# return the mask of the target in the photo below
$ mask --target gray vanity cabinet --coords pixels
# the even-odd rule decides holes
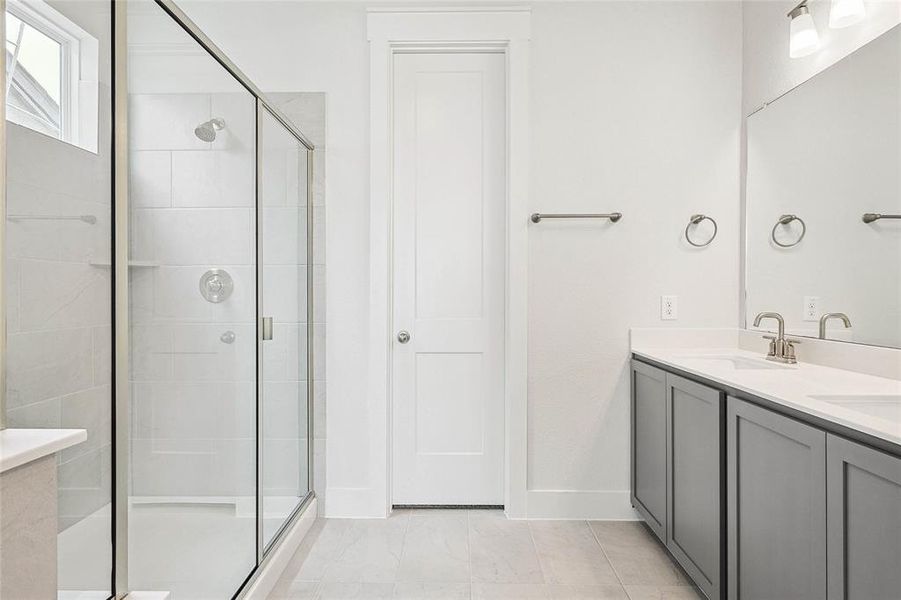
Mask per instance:
[[[723,396],[721,392],[640,362],[632,361],[632,504],[701,590],[711,599],[720,599],[723,568],[721,556],[724,506],[722,497],[724,442],[723,420],[724,410]]]
[[[666,544],[672,554],[702,591],[711,599],[720,599],[723,568],[721,559],[723,507],[724,405],[722,392],[669,373],[666,375],[667,393],[666,403],[669,458],[667,462],[668,490]]]
[[[632,407],[631,414],[631,503],[637,509],[653,532],[664,542],[666,535],[667,492],[666,413],[666,375],[663,370],[633,360],[631,372]]]
[[[736,398],[729,397],[727,411],[727,444],[728,596],[730,600],[786,599],[798,600],[823,600],[826,596],[826,432]]]
[[[828,571],[828,600],[884,599],[901,597],[901,459],[857,443],[829,434],[827,439]]]

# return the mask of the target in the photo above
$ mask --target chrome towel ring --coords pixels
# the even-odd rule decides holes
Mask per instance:
[[[690,220],[685,229],[685,237],[687,242],[694,247],[704,247],[710,244],[715,238],[718,231],[718,227],[716,222],[713,218],[703,214],[695,214],[690,217]],[[698,243],[693,240],[690,235],[690,229],[693,225],[696,226],[705,220],[709,220],[713,225],[713,233],[707,241],[702,243]]]
[[[797,245],[804,239],[806,232],[806,223],[799,217],[792,214],[782,214],[774,226],[771,232],[771,240],[778,246],[784,248],[789,248]],[[776,231],[779,225],[788,226],[793,221],[798,221],[801,225],[802,228],[799,237],[793,242],[787,244],[780,242],[776,239]]]

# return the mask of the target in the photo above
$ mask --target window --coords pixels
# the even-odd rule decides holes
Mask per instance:
[[[6,91],[8,120],[24,127],[95,152],[97,148],[97,85],[98,41],[70,20],[40,0],[8,0],[6,13],[5,44],[7,70]]]

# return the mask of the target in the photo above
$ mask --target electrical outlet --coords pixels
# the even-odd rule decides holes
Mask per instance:
[[[661,320],[676,320],[678,317],[678,296],[672,295],[661,296]]]
[[[820,298],[816,296],[804,296],[803,313],[803,321],[817,321],[820,313],[819,306],[820,302]]]

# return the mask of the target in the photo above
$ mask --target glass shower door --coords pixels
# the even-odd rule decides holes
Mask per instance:
[[[233,596],[257,563],[256,476],[257,441],[256,336],[256,98],[156,3],[128,1],[129,235],[130,439],[128,517],[128,583],[131,590],[170,591],[174,600],[221,600]]]
[[[261,422],[260,443],[261,465],[260,471],[261,545],[266,549],[310,491],[308,450],[310,445],[308,309],[309,274],[308,269],[308,169],[311,158],[307,150],[293,134],[260,103],[258,121],[259,169],[258,173],[259,219],[258,245],[260,272],[260,408]]]

